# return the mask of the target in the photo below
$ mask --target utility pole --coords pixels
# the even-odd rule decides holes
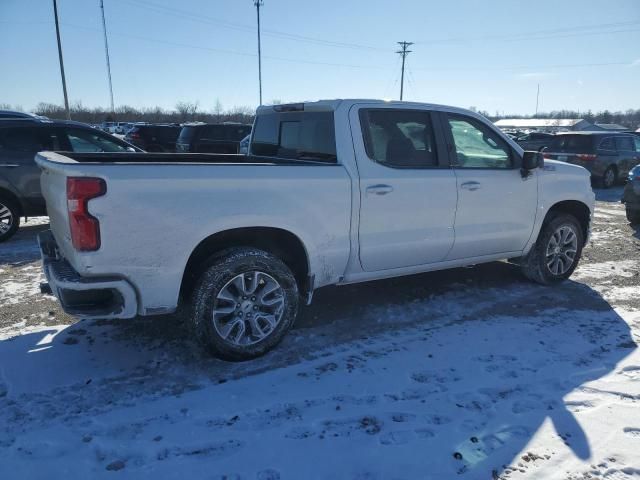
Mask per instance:
[[[539,103],[540,85],[538,82],[537,88],[536,105],[535,111],[535,115],[537,118]]]
[[[395,52],[402,56],[402,65],[401,78],[400,97],[401,102],[403,99],[404,71],[405,71],[405,58],[411,51],[406,49],[414,43],[412,42],[401,41],[403,42],[396,42],[401,46],[402,50]]]
[[[110,62],[108,45],[106,25],[105,17],[103,0],[100,0],[100,6],[101,12],[104,37],[105,52],[107,69],[109,86],[110,98],[111,113],[114,114],[114,102],[113,95],[112,80],[110,66]]]
[[[254,0],[254,4],[257,10],[257,27],[258,47],[258,51],[259,89],[259,104],[262,105],[262,91],[261,68],[261,46],[260,23],[260,8],[263,4],[263,0]]]
[[[65,108],[67,119],[70,119],[70,111],[69,107],[65,76],[61,43],[57,7],[57,0],[53,0],[54,14],[55,24],[56,30],[59,59],[64,98]]]

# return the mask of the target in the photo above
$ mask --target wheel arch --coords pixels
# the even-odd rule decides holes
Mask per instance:
[[[204,262],[217,253],[232,247],[252,247],[266,251],[278,257],[290,268],[296,279],[302,297],[309,296],[313,289],[313,279],[310,275],[310,267],[309,256],[304,244],[298,236],[287,230],[273,227],[244,227],[225,230],[211,235],[201,241],[192,252],[186,264],[181,283],[180,298],[185,299],[192,290],[197,279],[204,269]]]
[[[18,207],[19,211],[19,216],[24,216],[25,209],[23,204],[19,197],[16,193],[9,189],[1,185],[0,186],[0,198],[4,198],[15,202]]]
[[[591,217],[591,212],[588,206],[583,202],[576,200],[565,200],[556,203],[549,208],[542,224],[541,232],[547,222],[557,213],[565,213],[574,216],[580,224],[585,242],[588,237]]]

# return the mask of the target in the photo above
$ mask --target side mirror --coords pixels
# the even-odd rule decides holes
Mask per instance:
[[[544,165],[544,158],[541,152],[534,151],[525,151],[523,155],[522,161],[521,172],[523,177],[528,177],[531,171]]]

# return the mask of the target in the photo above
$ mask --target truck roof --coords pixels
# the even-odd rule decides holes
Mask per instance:
[[[369,99],[364,98],[356,99],[327,99],[315,101],[283,104],[271,105],[265,105],[258,107],[256,113],[261,114],[277,111],[335,111],[341,104],[360,104],[364,103],[368,104],[418,106],[433,109],[439,109],[444,108],[451,111],[457,111],[467,113],[476,113],[462,108],[438,104],[418,102],[411,102],[395,100]]]

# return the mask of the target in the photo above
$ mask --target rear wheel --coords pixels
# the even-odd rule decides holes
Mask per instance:
[[[554,284],[569,278],[577,266],[582,251],[584,240],[582,228],[576,218],[570,214],[556,213],[545,221],[537,240],[527,256],[523,260],[521,265],[524,275],[531,280],[546,285]]]
[[[617,171],[614,166],[609,166],[605,171],[601,180],[600,183],[603,188],[610,188],[614,186],[617,182]]]
[[[626,216],[629,222],[633,225],[640,224],[640,209],[630,209],[627,205],[626,210]]]
[[[265,251],[252,248],[235,248],[220,253],[209,260],[209,265],[202,274],[193,293],[191,320],[197,339],[214,355],[227,360],[247,360],[263,355],[279,343],[294,323],[298,307],[298,290],[295,278],[289,268],[278,258]]]
[[[0,242],[6,241],[15,234],[19,227],[20,223],[20,214],[18,205],[15,201],[8,198],[0,197]]]

